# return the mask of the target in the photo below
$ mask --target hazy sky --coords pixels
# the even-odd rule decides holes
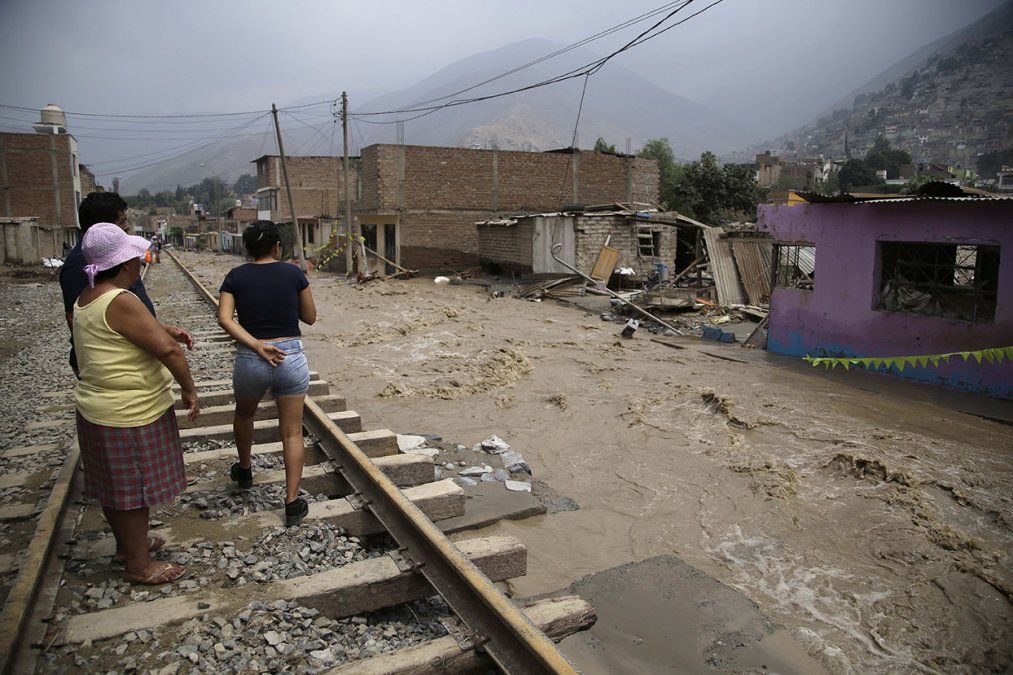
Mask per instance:
[[[37,108],[51,101],[70,111],[130,113],[199,112],[262,109],[309,97],[330,97],[341,90],[385,92],[403,87],[465,56],[527,38],[542,37],[566,44],[663,4],[660,0],[379,0],[368,2],[293,0],[280,1],[0,0],[0,103]],[[620,57],[621,62],[669,90],[708,105],[755,132],[757,141],[801,124],[915,49],[974,21],[1002,4],[1002,0],[725,0],[705,14]],[[109,159],[110,145],[100,138],[81,139],[84,158]],[[602,53],[636,33],[628,31],[589,47]],[[139,141],[129,154],[144,153],[146,141]],[[0,118],[2,130],[19,124]],[[712,0],[697,0],[693,7],[707,5]]]

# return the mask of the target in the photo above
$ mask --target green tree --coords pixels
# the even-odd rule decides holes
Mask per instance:
[[[1013,148],[1007,148],[1002,150],[985,153],[979,156],[977,160],[977,171],[979,176],[986,179],[993,179],[1001,168],[1003,166],[1013,165]]]
[[[865,162],[873,171],[886,170],[888,179],[898,178],[900,174],[900,166],[911,162],[910,154],[903,150],[892,148],[889,141],[881,135],[876,138],[872,147],[866,155]]]
[[[596,140],[594,147],[594,151],[598,152],[617,153],[615,145],[609,144],[606,142],[604,138],[600,137]]]
[[[842,192],[847,192],[854,187],[874,185],[879,182],[875,172],[864,160],[856,159],[852,159],[845,163],[840,170],[837,177]]]
[[[249,173],[245,173],[238,178],[233,185],[232,188],[235,196],[257,192],[257,181],[256,177]],[[595,149],[597,150],[597,144]]]
[[[640,157],[654,159],[658,162],[659,170],[659,196],[663,207],[671,209],[680,210],[684,208],[675,192],[675,186],[680,179],[681,169],[674,158],[674,154],[667,138],[660,138],[647,141],[642,149],[636,154]]]

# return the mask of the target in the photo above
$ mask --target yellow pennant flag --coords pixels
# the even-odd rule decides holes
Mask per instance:
[[[1008,347],[988,348],[980,350],[965,351],[925,355],[886,357],[813,357],[807,354],[803,359],[815,366],[821,366],[830,370],[840,366],[849,371],[852,365],[860,366],[872,370],[878,370],[881,365],[887,370],[895,368],[901,373],[907,368],[917,368],[938,367],[940,363],[948,364],[950,357],[959,356],[966,362],[973,358],[979,366],[984,359],[990,366],[1004,361],[1013,361],[1013,345]]]

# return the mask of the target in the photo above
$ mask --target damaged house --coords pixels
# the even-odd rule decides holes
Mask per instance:
[[[877,357],[918,356],[1013,346],[1013,198],[978,195],[950,196],[914,196],[865,201],[848,195],[833,197],[806,194],[809,204],[759,206],[758,228],[771,234],[775,243],[767,349],[791,356]],[[1004,398],[1013,397],[1013,363],[1006,361],[992,363],[957,357],[930,367],[890,369],[893,374]]]
[[[493,271],[523,274],[571,274],[570,270],[551,257],[554,244],[563,244],[558,256],[567,263],[588,273],[592,272],[604,245],[611,251],[608,275],[616,265],[632,269],[634,274],[641,277],[657,270],[658,263],[670,267],[677,256],[677,229],[659,220],[657,212],[636,211],[614,205],[601,208],[549,213],[521,215],[476,223],[480,264]]]

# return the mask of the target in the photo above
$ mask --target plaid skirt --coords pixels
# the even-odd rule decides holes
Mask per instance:
[[[97,500],[102,506],[118,510],[131,510],[165,503],[182,494],[187,485],[182,447],[174,408],[169,408],[165,414],[153,423],[137,427],[111,427],[92,423],[77,413],[77,429],[85,480],[85,496]]]

